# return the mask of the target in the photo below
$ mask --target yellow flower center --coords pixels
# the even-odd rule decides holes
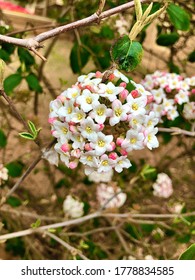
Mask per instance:
[[[103,166],[107,166],[108,165],[108,161],[106,160],[105,159],[102,163]]]
[[[149,119],[147,126],[151,126],[152,125],[152,121],[150,120]]]
[[[90,104],[92,103],[92,98],[91,97],[87,97],[86,100],[87,103]]]
[[[67,111],[69,115],[70,114],[72,113],[72,108],[70,106]]]
[[[106,93],[111,94],[113,93],[113,90],[110,89],[106,89]]]
[[[105,142],[103,140],[99,140],[98,143],[99,148],[100,147],[104,147],[105,146]]]
[[[118,109],[115,109],[115,115],[118,117],[120,117],[122,113],[122,111],[119,107]]]
[[[137,109],[138,111],[138,105],[139,104],[135,103],[132,105],[132,109],[136,111]]]
[[[83,118],[82,114],[81,113],[77,113],[77,119],[80,120]]]
[[[135,138],[133,138],[129,141],[133,144],[135,144],[137,141],[137,139]]]
[[[73,99],[74,98],[77,96],[77,92],[73,92],[72,95]]]
[[[64,128],[63,126],[62,131],[64,134],[67,134],[68,130],[65,126]]]
[[[88,161],[92,161],[93,157],[92,159],[92,156],[88,156],[87,159]]]
[[[135,126],[138,122],[137,119],[133,119],[132,121],[134,125],[135,123]]]
[[[148,138],[148,142],[150,142],[152,138],[152,137],[149,133]]]
[[[90,126],[86,127],[86,129],[87,133],[91,133],[92,131],[91,127]]]
[[[104,109],[98,109],[97,111],[97,115],[100,116],[104,115]]]

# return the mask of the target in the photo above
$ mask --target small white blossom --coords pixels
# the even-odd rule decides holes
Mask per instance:
[[[112,179],[113,173],[113,169],[109,170],[108,172],[100,173],[99,173],[95,171],[91,173],[88,177],[89,181],[96,182],[94,183],[106,182],[110,182]]]
[[[159,173],[156,181],[153,185],[153,190],[154,188],[153,194],[156,196],[164,198],[167,198],[171,196],[173,192],[172,183],[172,181],[168,175],[164,173]]]
[[[43,149],[42,150],[42,158],[48,160],[50,164],[58,166],[59,158],[58,153],[52,148],[48,150],[45,148]]]
[[[2,165],[4,164],[0,164],[0,186],[2,183],[2,181],[4,181],[8,180],[8,169],[7,168]]]
[[[93,94],[87,89],[85,89],[82,94],[82,95],[79,96],[76,101],[79,105],[80,103],[81,108],[84,112],[88,112],[93,109],[93,105],[96,104],[99,98],[99,95],[97,94]]]
[[[186,119],[189,120],[195,119],[195,102],[190,102],[184,105],[183,114]]]
[[[63,204],[63,209],[65,214],[71,218],[78,218],[82,216],[83,216],[84,212],[84,203],[82,202],[80,202],[72,197],[71,195],[68,195],[64,201]]]

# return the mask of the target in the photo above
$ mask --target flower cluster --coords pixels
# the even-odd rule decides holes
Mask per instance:
[[[2,183],[2,181],[4,181],[8,180],[8,169],[3,166],[3,164],[0,164],[0,186]]]
[[[80,202],[72,197],[71,195],[68,195],[64,201],[63,203],[63,207],[64,213],[68,216],[72,218],[77,218],[83,216],[84,212],[83,207],[84,209],[84,203],[82,202]]]
[[[110,182],[112,179],[113,174],[113,170],[112,168],[109,172],[99,173],[95,171],[91,173],[90,173],[88,177],[89,181],[97,183],[103,182],[106,183]]]
[[[195,76],[188,78],[184,78],[180,75],[173,73],[169,73],[157,71],[152,74],[147,74],[142,82],[143,86],[152,93],[154,98],[154,102],[150,104],[150,110],[153,110],[160,119],[165,115],[169,120],[173,120],[179,116],[179,111],[178,113],[177,105],[188,104],[188,107],[184,110],[183,114],[185,118],[190,119],[195,118],[195,102],[190,103],[190,98],[195,92]]]
[[[118,208],[122,206],[125,203],[127,196],[125,193],[123,193],[121,189],[115,185],[108,185],[101,183],[97,188],[97,199],[101,207],[108,208]]]
[[[128,168],[132,165],[127,157],[128,153],[134,150],[140,150],[146,147],[150,149],[158,147],[158,141],[155,135],[158,130],[155,126],[158,121],[153,111],[146,110],[147,105],[152,101],[152,95],[147,91],[142,86],[131,81],[124,75],[117,70],[113,72],[104,83],[104,73],[98,72],[80,76],[75,84],[60,94],[56,100],[50,102],[50,109],[49,122],[52,127],[52,135],[57,138],[57,142],[54,148],[59,154],[61,159],[67,167],[75,169],[80,161],[85,167],[86,176],[95,171],[99,173],[108,172],[113,169],[120,173],[124,168]]]
[[[164,173],[159,173],[156,181],[153,185],[153,190],[154,188],[153,194],[156,196],[164,198],[167,198],[171,196],[173,192],[172,183],[172,181],[168,175]]]

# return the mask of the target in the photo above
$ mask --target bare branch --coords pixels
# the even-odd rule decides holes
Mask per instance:
[[[162,127],[158,128],[158,131],[161,132],[165,132],[172,133],[172,135],[176,135],[180,134],[187,135],[193,137],[195,136],[195,132],[193,131],[189,131],[181,129],[176,127],[168,128],[160,128]]]

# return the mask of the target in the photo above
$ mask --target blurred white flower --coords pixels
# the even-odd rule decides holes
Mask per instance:
[[[153,194],[156,196],[164,198],[167,198],[171,196],[173,192],[172,183],[172,181],[168,175],[164,173],[159,173],[156,181],[153,185],[153,190],[154,188]]]
[[[6,181],[8,178],[8,169],[3,166],[3,164],[0,164],[0,186],[2,183],[2,181]]]
[[[118,208],[122,206],[125,203],[127,196],[126,194],[122,192],[122,191],[119,187],[108,185],[101,183],[97,188],[97,199],[101,207],[110,208]]]
[[[154,260],[153,256],[149,255],[146,255],[144,259],[147,260]]]
[[[169,207],[169,211],[176,214],[180,214],[181,213],[183,208],[185,204],[186,203],[176,203],[174,204]]]
[[[83,216],[84,212],[83,207],[84,209],[84,203],[82,202],[80,202],[72,197],[71,195],[68,195],[64,201],[63,204],[63,209],[65,214],[71,218],[77,218]]]
[[[58,153],[52,148],[49,150],[48,151],[45,147],[43,150],[42,148],[42,158],[48,160],[50,164],[58,166],[59,158]]]
[[[90,174],[89,175],[88,177],[89,181],[96,182],[94,183],[105,182],[110,182],[112,179],[113,173],[113,169],[111,169],[111,170],[107,172],[99,173],[95,171]]]
[[[183,113],[185,118],[191,120],[191,119],[195,119],[195,102],[190,102],[184,105]]]

